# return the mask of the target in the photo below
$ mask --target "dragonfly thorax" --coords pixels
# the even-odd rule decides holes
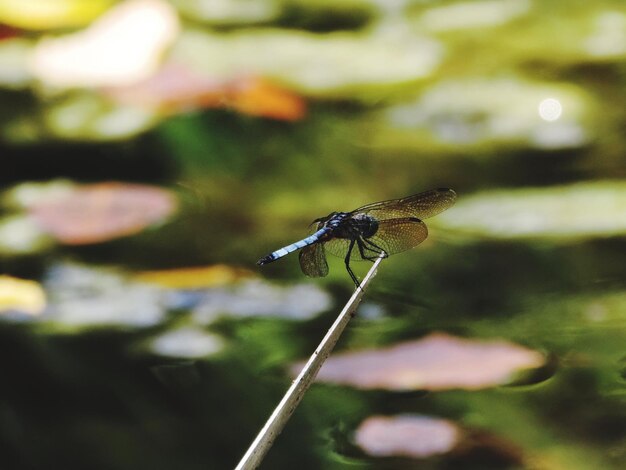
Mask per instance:
[[[320,220],[325,227],[332,228],[336,228],[343,224],[349,215],[349,213],[343,212],[333,212],[326,217]]]
[[[357,230],[362,238],[367,238],[371,237],[378,231],[379,223],[377,219],[369,215],[365,214],[357,214],[351,219],[353,228]]]

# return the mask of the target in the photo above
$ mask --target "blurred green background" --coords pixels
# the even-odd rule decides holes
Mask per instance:
[[[435,387],[419,380],[404,390],[328,383],[315,384],[261,466],[270,469],[414,468],[419,469],[619,469],[626,460],[626,4],[619,0],[585,1],[269,0],[5,0],[0,5],[0,358],[3,377],[0,395],[0,467],[8,469],[232,469],[290,383],[289,366],[311,353],[353,289],[341,259],[329,259],[329,277],[309,280],[300,271],[295,253],[258,271],[256,259],[305,236],[312,219],[375,201],[400,197],[437,187],[452,187],[460,196],[454,208],[428,221],[430,236],[420,247],[384,261],[338,351],[378,350],[442,331],[477,343],[499,340],[540,352],[545,364],[488,385]],[[415,455],[398,451],[379,456],[355,437],[362,421],[373,415],[427,416],[453,423],[460,436],[452,448]],[[363,276],[370,263],[360,263],[354,270]],[[417,447],[424,443],[407,432],[405,437]]]

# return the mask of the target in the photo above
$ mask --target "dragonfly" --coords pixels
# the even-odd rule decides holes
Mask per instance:
[[[427,225],[421,220],[437,215],[453,205],[457,196],[453,189],[439,188],[406,197],[367,204],[350,212],[332,212],[328,216],[316,219],[310,225],[310,235],[303,239],[279,249],[258,260],[257,265],[265,265],[279,259],[296,250],[300,250],[299,257],[300,266],[304,274],[310,277],[324,277],[329,273],[326,252],[343,257],[347,271],[358,289],[360,283],[350,266],[350,262],[368,260],[373,262],[379,257],[385,257],[405,251],[422,243],[428,236]]]

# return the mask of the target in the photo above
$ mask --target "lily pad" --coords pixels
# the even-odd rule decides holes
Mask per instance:
[[[245,114],[292,121],[300,119],[304,116],[306,109],[305,101],[294,93],[258,77],[242,77],[229,81],[224,81],[197,73],[184,66],[169,64],[148,79],[131,85],[109,88],[104,92],[122,105],[158,111],[162,114],[169,114],[179,112],[188,112],[193,109],[202,108],[226,108],[233,109]]]
[[[21,38],[14,38],[0,41],[0,86],[12,89],[19,89],[26,88],[30,83],[32,76],[28,66],[28,55],[32,48],[32,41]]]
[[[40,315],[46,306],[46,296],[42,287],[35,281],[20,279],[5,275],[0,275],[0,315],[4,313],[13,311],[22,312],[31,315]]]
[[[626,183],[619,181],[599,181],[551,187],[490,191],[459,198],[457,205],[438,217],[436,223],[456,232],[503,239],[526,238],[545,238],[564,241],[583,238],[616,236],[626,234]]]
[[[521,64],[534,63],[544,63],[554,68],[592,62],[619,62],[626,54],[624,39],[626,35],[626,9],[622,1],[594,2],[532,2],[528,0],[484,0],[451,2],[441,5],[436,2],[424,2],[420,5],[412,5],[408,20],[417,30],[438,36],[450,46],[450,61],[454,68],[479,70],[489,75],[504,69],[519,69]],[[552,19],[556,17],[560,18],[557,25]]]
[[[206,23],[222,25],[234,24],[238,25],[245,24],[253,24],[261,22],[265,22],[276,19],[281,12],[281,2],[277,0],[265,0],[261,1],[255,0],[173,0],[173,3],[181,13],[192,18]]]
[[[418,415],[401,415],[392,417],[380,416],[371,416],[361,423],[355,433],[356,444],[368,454],[377,457],[384,457],[397,456],[413,458],[425,458],[448,453],[457,446],[462,434],[460,427],[448,420]]]
[[[19,0],[3,0],[0,4],[0,22],[25,29],[44,30],[81,26],[89,23],[113,4],[116,0],[91,0],[87,2],[83,0],[39,0],[34,2]]]
[[[590,100],[583,91],[569,84],[559,83],[533,83],[513,78],[481,79],[471,79],[443,81],[426,90],[419,99],[411,103],[393,106],[386,111],[386,117],[395,133],[388,136],[383,135],[377,138],[383,146],[388,140],[392,146],[393,137],[398,133],[403,146],[413,141],[416,146],[421,139],[427,138],[443,144],[455,145],[516,144],[523,143],[531,147],[551,149],[580,147],[588,142],[591,136],[584,123],[590,107]],[[559,107],[559,112],[546,113],[546,103],[552,103]]]
[[[157,70],[163,53],[172,43],[178,34],[179,26],[176,12],[167,2],[160,0],[132,0],[120,3],[106,12],[85,30],[59,37],[43,39],[35,48],[32,54],[31,66],[34,74],[43,84],[56,88],[93,87],[99,86],[127,84],[147,78]]]
[[[56,196],[30,202],[27,209],[32,218],[44,232],[48,233],[62,243],[74,245],[96,243],[138,233],[148,226],[162,222],[176,210],[176,200],[173,194],[164,189],[145,185],[112,183],[77,186],[67,190],[58,192]]]
[[[442,53],[442,46],[433,39],[418,36],[400,39],[361,33],[333,33],[322,35],[299,31],[261,29],[225,34],[209,33],[201,31],[185,31],[173,51],[173,58],[195,66],[205,74],[220,78],[228,78],[249,75],[262,76],[288,85],[296,90],[315,95],[326,95],[341,92],[343,96],[358,96],[360,89],[390,86],[425,78],[430,75],[440,62]]]
[[[394,468],[413,468],[418,462],[411,463],[410,460],[434,459],[444,465],[435,465],[435,468],[459,468],[459,461],[462,468],[465,462],[472,462],[479,464],[475,468],[527,468],[528,459],[524,450],[515,443],[502,436],[482,429],[462,427],[454,421],[430,416],[411,414],[390,416],[372,416],[364,420],[357,428],[354,438],[356,444],[368,455],[378,458],[394,458]]]
[[[499,26],[525,15],[531,11],[531,0],[482,0],[484,1],[458,2],[442,6],[436,6],[429,8],[421,15],[416,23],[421,29],[431,32],[441,32]]]
[[[44,251],[48,249],[54,245],[54,239],[45,233],[37,223],[30,217],[26,215],[11,215],[0,219],[0,255],[9,256],[32,254]]]
[[[45,133],[64,139],[82,141],[91,139],[98,140],[117,140],[127,138],[145,130],[154,125],[158,118],[158,113],[150,108],[129,104],[117,104],[105,101],[102,97],[91,94],[76,94],[59,101],[44,109],[42,122],[45,126]]]
[[[191,327],[186,327],[166,332],[155,338],[150,343],[150,349],[155,353],[163,356],[192,359],[205,357],[216,353],[222,350],[224,346],[224,342],[219,336]]]
[[[435,333],[419,340],[408,342],[385,348],[335,354],[328,359],[322,367],[317,377],[318,381],[349,385],[363,389],[414,390],[418,389],[437,390],[459,389],[476,390],[495,386],[509,382],[518,370],[541,367],[545,361],[544,357],[539,353],[507,341],[482,341],[459,338],[441,333]],[[303,368],[303,362],[292,366],[291,372],[294,376]]]
[[[167,308],[163,293],[159,288],[131,281],[126,275],[113,269],[87,267],[82,265],[66,263],[57,265],[50,269],[45,278],[44,285],[49,297],[49,306],[42,317],[45,322],[60,328],[112,327],[149,327],[158,324],[164,319]]]
[[[299,320],[309,319],[331,307],[331,296],[311,283],[281,287],[259,280],[250,280],[241,282],[229,288],[221,288],[204,291],[198,305],[193,312],[193,319],[200,324],[206,324],[210,323],[219,316],[233,316],[244,317],[261,316],[282,317]]]
[[[609,11],[598,12],[594,20],[593,32],[584,40],[583,45],[585,51],[594,58],[603,59],[622,58],[626,56],[626,12],[622,11]]]

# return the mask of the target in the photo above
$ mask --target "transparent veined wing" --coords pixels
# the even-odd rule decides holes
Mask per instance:
[[[337,257],[345,258],[352,240],[344,239],[340,239],[336,238],[328,241],[324,243],[326,251]],[[355,244],[351,253],[350,260],[359,261],[363,261],[364,259],[361,255],[355,242]],[[376,254],[371,251],[366,252],[366,256],[376,256]]]
[[[354,213],[363,213],[372,216],[380,221],[397,218],[407,218],[412,217],[420,219],[425,219],[433,216],[439,214],[453,205],[457,196],[453,190],[445,188],[440,188],[427,191],[403,198],[378,202],[366,205],[351,212]]]
[[[362,248],[362,253],[356,242],[351,252],[350,260],[361,261],[365,259],[373,258],[377,257],[381,249],[390,255],[405,251],[418,245],[426,239],[428,235],[428,230],[424,222],[416,218],[399,218],[380,221],[377,232],[373,236],[363,239]],[[325,250],[338,257],[345,258],[352,240],[336,238],[324,243]]]
[[[315,244],[307,246],[301,249],[299,255],[299,260],[301,268],[304,274],[310,277],[325,277],[328,273],[328,265],[326,259],[324,247],[322,243],[315,243]]]
[[[428,235],[428,229],[424,222],[416,218],[399,218],[380,221],[378,229],[374,235],[364,239],[364,244],[373,249],[379,248],[389,255],[391,255],[405,251],[418,245],[424,241]]]

